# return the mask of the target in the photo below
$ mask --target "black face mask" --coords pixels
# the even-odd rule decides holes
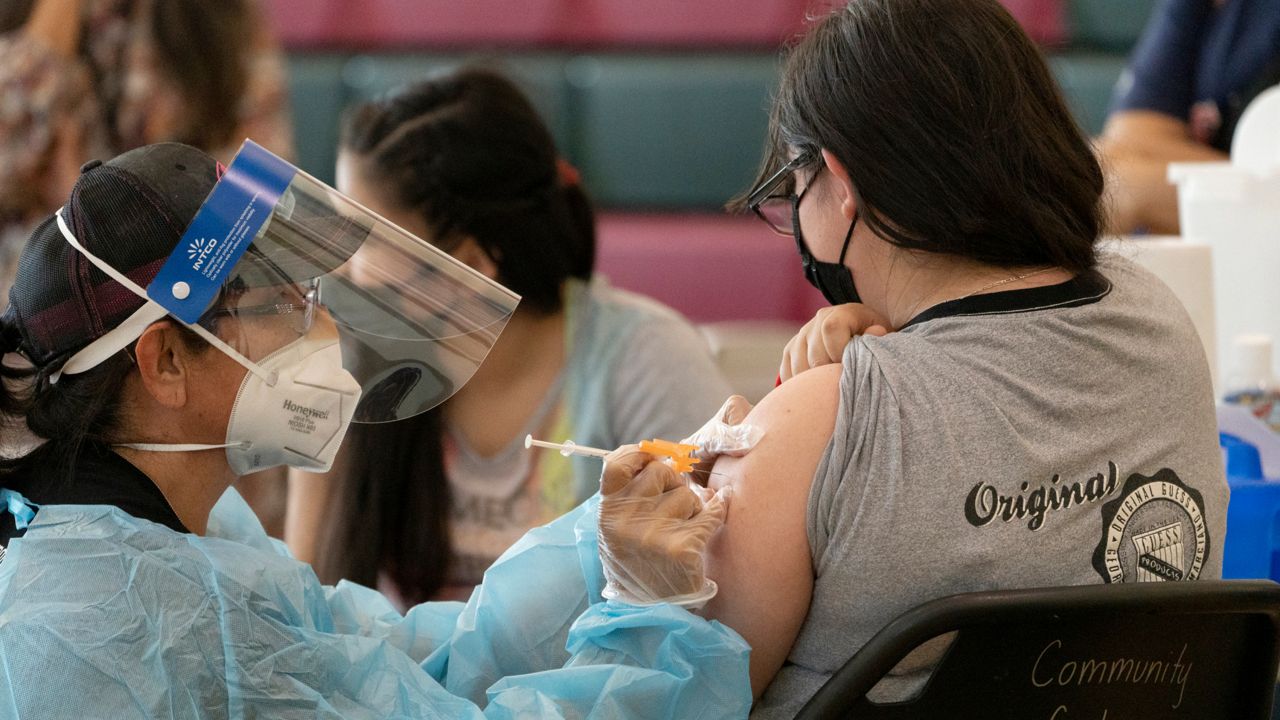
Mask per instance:
[[[850,269],[844,265],[845,257],[851,242],[851,238],[859,216],[855,214],[845,239],[837,262],[825,262],[817,260],[809,250],[802,237],[799,219],[799,197],[793,203],[793,232],[807,281],[821,292],[825,299],[832,305],[861,302]]]

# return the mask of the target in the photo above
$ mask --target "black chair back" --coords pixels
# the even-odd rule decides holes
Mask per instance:
[[[1280,656],[1280,585],[1269,581],[1198,581],[1139,583],[972,593],[933,600],[900,616],[884,628],[818,691],[797,717],[804,720],[851,718],[871,720],[926,719],[983,720],[1269,720]],[[876,705],[866,698],[867,692],[913,649],[932,638],[952,632],[957,634],[920,693],[909,701]]]

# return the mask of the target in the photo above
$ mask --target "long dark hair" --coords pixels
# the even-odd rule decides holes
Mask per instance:
[[[420,214],[436,243],[447,249],[469,237],[494,260],[500,281],[521,295],[523,310],[552,314],[562,308],[562,288],[567,278],[589,279],[595,258],[594,216],[589,200],[577,182],[566,182],[552,137],[526,97],[504,76],[484,68],[472,68],[409,86],[384,99],[356,107],[345,117],[341,146],[354,157],[363,179],[384,192],[390,205]],[[448,528],[450,493],[443,462],[441,409],[436,409],[407,420],[375,426],[354,426],[348,435],[317,548],[316,572],[329,583],[344,578],[372,586],[382,571],[388,575],[406,600],[415,603],[428,599],[445,583],[450,551]]]
[[[0,35],[6,34],[20,30],[26,23],[35,5],[35,0],[3,0],[0,4]]]
[[[11,437],[20,436],[24,427],[43,442],[30,452],[13,457],[0,458],[0,480],[29,463],[50,467],[67,483],[71,480],[75,458],[86,443],[108,444],[114,441],[119,430],[122,407],[121,394],[125,381],[134,365],[121,353],[110,358],[97,367],[82,374],[67,376],[55,385],[49,383],[48,374],[26,364],[16,364],[10,359],[0,364],[0,412],[3,416],[2,432]],[[20,338],[13,314],[4,314],[0,319],[0,354],[7,355],[19,349]]]
[[[787,151],[827,149],[848,168],[863,220],[879,236],[900,247],[956,256],[1004,267],[1055,265],[1078,273],[1095,265],[1094,244],[1102,226],[1103,175],[1089,145],[1074,121],[1038,49],[997,0],[856,0],[821,21],[788,52],[772,116],[770,144],[761,179],[782,165]]]

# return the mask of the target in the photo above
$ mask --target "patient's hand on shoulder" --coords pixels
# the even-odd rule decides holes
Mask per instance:
[[[711,489],[733,485],[733,499],[724,526],[708,545],[707,576],[719,583],[719,592],[701,613],[722,622],[741,634],[751,646],[751,677],[753,693],[758,698],[784,662],[806,616],[812,591],[813,574],[806,528],[806,511],[812,478],[833,431],[839,400],[840,365],[827,365],[798,376],[774,390],[752,410],[745,421],[764,430],[758,444],[743,457],[720,457],[710,478]]]
[[[866,305],[859,303],[849,303],[820,309],[785,346],[778,377],[784,382],[808,369],[840,363],[844,350],[853,337],[860,335],[882,336],[890,332],[891,326],[888,320]]]

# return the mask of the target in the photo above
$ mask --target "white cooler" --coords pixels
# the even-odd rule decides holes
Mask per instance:
[[[1169,165],[1168,178],[1178,186],[1180,226],[1184,241],[1208,245],[1212,250],[1212,270],[1216,312],[1217,361],[1219,388],[1230,384],[1235,360],[1231,355],[1234,337],[1243,334],[1267,334],[1280,343],[1280,85],[1259,95],[1242,116],[1233,140],[1231,161],[1222,163],[1176,163]]]

